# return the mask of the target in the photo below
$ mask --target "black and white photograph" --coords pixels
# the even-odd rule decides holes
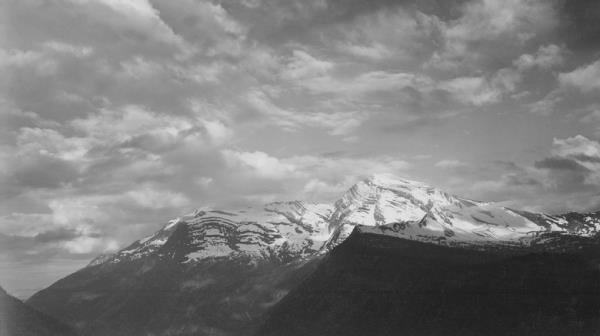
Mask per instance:
[[[0,0],[0,336],[600,336],[600,0]]]

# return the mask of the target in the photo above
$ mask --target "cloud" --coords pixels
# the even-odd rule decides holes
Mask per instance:
[[[45,155],[32,156],[19,158],[17,162],[13,163],[14,172],[12,174],[15,183],[23,187],[30,188],[60,188],[76,179],[79,173],[77,167],[65,160]]]
[[[40,76],[49,76],[55,73],[58,64],[53,60],[46,57],[43,52],[29,50],[9,49],[0,49],[0,67],[3,71],[3,73],[11,75],[15,71],[29,70]]]
[[[576,161],[571,159],[556,157],[552,157],[550,158],[546,158],[542,160],[535,162],[535,167],[540,169],[559,170],[571,171],[583,173],[582,176],[589,171],[587,169]]]
[[[295,166],[298,171],[302,173],[303,178],[301,182],[302,188],[296,188],[304,191],[304,198],[309,199],[335,199],[350,186],[361,178],[378,173],[389,173],[401,175],[411,166],[409,162],[392,156],[373,156],[358,158],[347,157],[343,156],[337,157],[327,157],[311,155],[303,155],[299,156],[292,156],[284,160]]]
[[[553,14],[551,4],[539,1],[511,1],[510,3],[494,0],[485,0],[483,1],[475,1],[464,4],[462,17],[450,28],[448,35],[465,40],[480,40],[491,39],[504,34],[513,35],[520,39],[526,39],[532,37],[527,35],[521,35],[526,28],[540,29],[537,27],[551,24],[550,20]]]
[[[581,135],[563,139],[554,138],[552,146],[552,156],[535,162],[535,167],[546,171],[547,175],[547,182],[553,187],[564,192],[586,193],[597,189],[600,185],[600,143],[589,139]]]
[[[556,109],[557,105],[561,103],[565,98],[563,94],[560,90],[553,90],[547,94],[541,99],[530,104],[529,103],[530,112],[541,115],[546,116],[551,115]]]
[[[341,50],[353,55],[370,59],[378,60],[387,58],[392,56],[394,54],[387,47],[379,43],[375,43],[368,45],[363,45],[346,43],[339,46]]]
[[[585,110],[585,114],[580,118],[580,122],[584,125],[591,125],[595,127],[595,131],[594,134],[598,137],[600,137],[600,108],[596,104],[592,104],[592,105],[587,107]]]
[[[591,159],[600,157],[600,144],[581,135],[575,135],[577,136],[563,139],[555,138],[553,141],[552,153],[559,156],[572,157],[585,160],[585,158]]]
[[[429,15],[408,6],[389,7],[376,10],[370,15],[361,15],[352,21],[339,23],[328,33],[332,35],[331,40],[336,41],[337,48],[344,54],[360,62],[379,63],[383,61],[392,62],[398,65],[410,65],[416,59],[432,52],[436,42],[439,42],[440,34],[443,24],[439,18],[434,15]]]
[[[313,77],[324,74],[334,68],[334,64],[328,61],[320,60],[301,50],[294,50],[291,58],[282,72],[282,78],[289,80],[294,80]]]
[[[463,162],[458,160],[442,160],[435,163],[434,166],[439,168],[448,169],[454,169],[464,167],[467,165]]]
[[[500,97],[501,92],[495,88],[491,87],[483,77],[457,77],[442,84],[442,88],[450,92],[461,102],[478,106],[498,101]]]
[[[585,93],[588,93],[600,89],[600,59],[590,64],[579,67],[572,71],[567,73],[560,73],[558,77],[560,84],[566,87],[573,87],[578,89]]]
[[[552,44],[545,46],[541,46],[535,54],[525,54],[521,55],[518,59],[513,62],[516,67],[520,70],[528,70],[533,68],[538,67],[542,69],[549,69],[558,65],[562,64],[564,61],[564,52],[559,46]]]
[[[362,73],[353,78],[339,79],[329,76],[319,76],[302,81],[301,85],[316,93],[336,93],[349,96],[366,94],[366,93],[378,91],[395,91],[407,87],[414,87],[426,90],[431,87],[431,79],[425,76],[409,73],[399,73],[380,71],[373,71]]]
[[[190,204],[190,200],[181,193],[162,190],[157,190],[148,185],[144,186],[144,187],[129,191],[126,195],[135,201],[140,206],[146,208],[184,208]]]
[[[39,233],[34,237],[36,241],[43,243],[54,242],[59,241],[66,241],[71,240],[78,237],[79,235],[77,231],[73,229],[69,229],[61,227],[56,229],[46,231]]]
[[[224,150],[222,153],[226,162],[230,168],[238,168],[243,170],[247,170],[257,175],[258,177],[270,179],[278,179],[287,178],[294,174],[295,170],[294,166],[290,164],[282,162],[276,158],[269,155],[263,152],[258,151],[254,152],[241,152],[229,150]]]
[[[95,251],[100,251],[103,253],[115,252],[119,247],[118,243],[114,240],[109,240],[86,236],[81,236],[69,241],[63,243],[63,247],[69,252],[73,254],[88,254]]]
[[[181,56],[190,57],[199,53],[212,57],[225,54],[232,56],[238,56],[244,51],[244,42],[247,32],[247,27],[233,17],[222,5],[206,1],[198,1],[184,0],[175,4],[170,2],[152,1],[153,5],[160,13],[161,19],[189,44],[189,51]]]
[[[506,206],[543,212],[556,213],[571,211],[596,211],[600,205],[600,197],[597,192],[600,187],[600,143],[580,135],[571,137],[553,139],[548,155],[536,160],[531,164],[508,161],[496,161],[485,164],[477,163],[459,167],[462,169],[447,169],[442,184],[447,185],[448,190],[454,191],[460,195],[467,195],[472,198],[490,201],[500,202]],[[441,168],[454,168],[456,163],[452,160],[443,160],[434,165]]]
[[[360,126],[362,122],[368,119],[368,114],[356,111],[338,111],[334,110],[329,112],[293,111],[277,106],[265,92],[257,90],[249,93],[247,97],[247,102],[257,111],[267,117],[269,121],[278,125],[289,131],[297,131],[300,129],[308,127],[327,129],[331,135],[345,135],[352,132],[356,128]]]
[[[69,54],[75,57],[81,58],[89,56],[93,54],[94,50],[92,47],[84,45],[75,45],[67,43],[60,41],[50,41],[43,43],[44,47],[48,49],[58,53]]]
[[[401,173],[410,167],[409,162],[390,156],[380,156],[357,158],[343,156],[297,155],[278,157],[262,152],[243,152],[232,150],[222,150],[226,165],[222,174],[217,175],[211,183],[222,185],[229,193],[236,193],[257,204],[284,199],[333,200],[359,179],[375,173]]]
[[[456,69],[462,67],[471,68],[477,65],[484,64],[497,53],[514,52],[515,47],[529,40],[538,34],[542,34],[557,25],[557,20],[553,2],[547,1],[516,1],[482,0],[466,2],[461,9],[461,16],[457,19],[446,23],[442,29],[444,40],[444,48],[440,51],[436,51],[428,64],[433,67],[448,70]]]

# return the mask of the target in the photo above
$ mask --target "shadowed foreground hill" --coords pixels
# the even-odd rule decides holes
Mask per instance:
[[[73,336],[77,334],[67,326],[56,320],[27,306],[19,300],[9,295],[0,287],[0,336]]]
[[[273,308],[257,334],[261,336],[330,335],[420,335],[600,335],[600,271],[598,267],[600,246],[593,238],[578,238],[581,242],[569,242],[567,247],[558,247],[550,252],[537,251],[533,249],[481,251],[447,247],[372,234],[359,233],[356,229],[347,240],[335,249],[311,276]]]

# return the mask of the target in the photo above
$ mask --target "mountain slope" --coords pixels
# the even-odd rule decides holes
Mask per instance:
[[[48,316],[29,307],[17,299],[9,295],[0,287],[0,335],[5,336],[64,336],[75,335],[74,331],[64,324]]]
[[[600,245],[595,238],[579,237],[577,247],[560,252],[542,252],[532,248],[487,251],[443,246],[356,231],[349,238],[335,249],[310,277],[272,309],[256,336],[335,335],[596,335],[600,332],[600,271],[597,266],[600,256]]]

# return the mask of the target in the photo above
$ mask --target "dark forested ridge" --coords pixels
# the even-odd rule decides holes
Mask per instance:
[[[66,325],[54,319],[47,315],[37,311],[28,306],[19,300],[13,297],[0,288],[0,336],[72,336],[76,335],[74,331]]]
[[[443,246],[362,233],[355,231],[351,237],[335,249],[310,277],[272,309],[256,336],[335,335],[593,335],[600,334],[600,245],[593,238],[582,238],[578,245],[569,240],[564,247],[546,251],[533,249],[481,251]]]

